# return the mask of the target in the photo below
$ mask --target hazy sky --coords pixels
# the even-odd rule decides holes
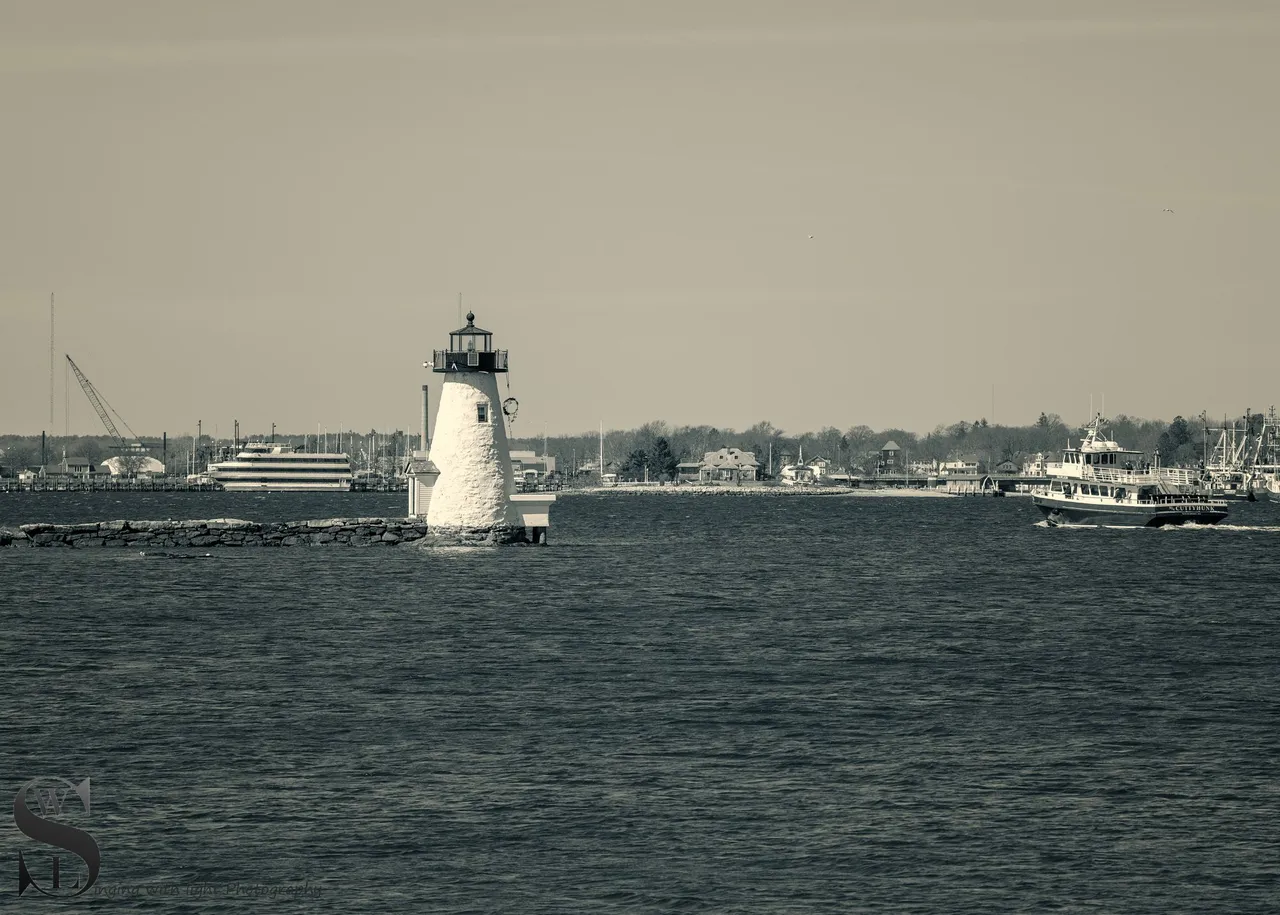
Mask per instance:
[[[71,355],[136,431],[245,430],[415,426],[423,362],[457,325],[457,293],[511,355],[510,391],[522,401],[516,435],[629,426],[651,419],[741,427],[766,418],[790,432],[860,423],[916,429],[991,415],[1001,422],[1030,422],[1044,409],[1083,422],[1093,394],[1114,414],[1237,413],[1280,401],[1280,115],[1280,5],[1273,2],[715,2],[321,2],[0,2],[0,432],[49,429],[49,292],[57,293],[56,432],[64,429],[63,352]],[[73,434],[101,431],[87,399],[73,386],[69,422]]]

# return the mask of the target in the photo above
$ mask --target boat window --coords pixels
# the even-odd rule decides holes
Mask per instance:
[[[477,423],[488,423],[488,404],[482,403],[477,405]]]

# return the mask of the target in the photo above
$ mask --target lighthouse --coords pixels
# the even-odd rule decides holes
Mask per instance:
[[[479,542],[493,544],[526,542],[524,514],[513,500],[515,486],[497,378],[508,371],[508,351],[492,349],[492,333],[476,326],[474,313],[468,313],[466,326],[450,333],[448,349],[434,351],[430,367],[443,378],[429,460],[437,476],[432,482],[426,513],[431,539],[438,541]]]

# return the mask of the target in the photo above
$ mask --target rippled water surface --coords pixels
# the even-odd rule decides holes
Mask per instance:
[[[93,777],[91,831],[102,850],[101,888],[306,883],[319,895],[278,901],[275,908],[313,912],[583,912],[622,911],[1144,912],[1273,911],[1280,906],[1279,505],[1234,505],[1229,528],[1189,530],[1047,530],[1027,500],[619,495],[564,496],[554,508],[550,547],[489,550],[315,548],[215,551],[207,560],[156,559],[125,550],[0,550],[0,763],[9,792],[37,774]],[[96,494],[0,496],[0,523],[233,516],[257,520],[403,513],[403,495]],[[5,813],[3,894],[14,906],[16,848],[46,869],[48,852],[22,838]],[[139,899],[140,910],[238,911],[255,903],[227,896]],[[98,895],[90,907],[124,906]]]

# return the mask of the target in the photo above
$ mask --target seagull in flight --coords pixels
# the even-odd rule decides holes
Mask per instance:
[[[811,235],[807,236],[811,239],[815,238],[813,237],[815,236],[811,234]]]
[[[1163,209],[1163,212],[1174,213],[1174,210],[1167,207]]]

